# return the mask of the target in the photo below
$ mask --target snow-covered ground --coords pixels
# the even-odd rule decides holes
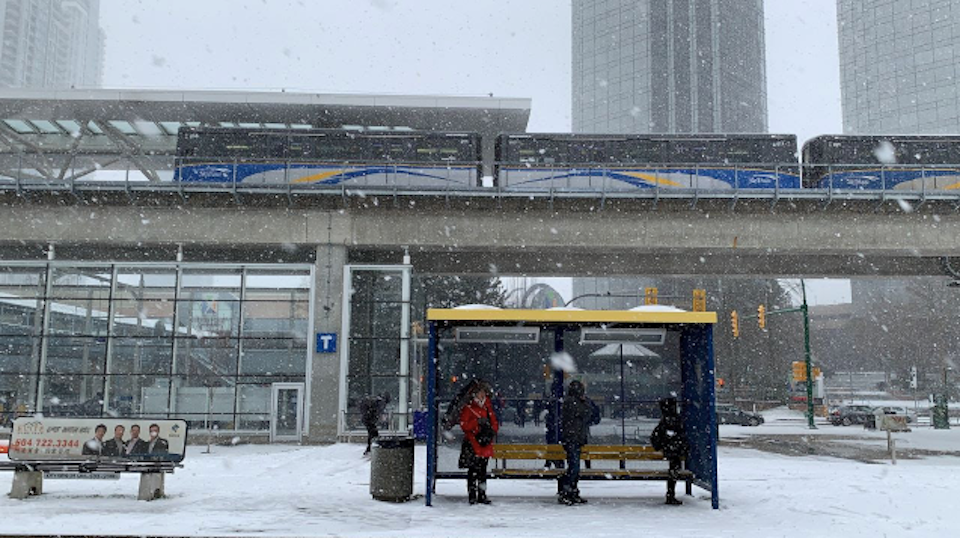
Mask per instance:
[[[212,454],[203,454],[195,447],[186,459],[186,467],[166,479],[168,498],[148,503],[136,500],[138,477],[125,475],[120,481],[46,481],[44,496],[21,501],[0,497],[0,534],[56,533],[95,534],[418,537],[661,536],[798,537],[957,536],[960,519],[955,507],[960,491],[960,457],[941,457],[877,464],[835,458],[786,456],[733,447],[720,448],[721,511],[711,510],[708,494],[697,487],[682,507],[663,506],[663,482],[584,482],[581,487],[589,505],[569,507],[555,504],[555,482],[490,481],[491,506],[468,506],[463,481],[440,481],[434,507],[425,507],[422,498],[401,505],[374,501],[369,494],[369,461],[361,456],[362,446],[343,444],[324,447],[272,446],[255,445],[214,447]],[[764,425],[758,428],[723,427],[722,436],[759,435],[769,428],[786,431],[795,426]],[[414,491],[422,495],[425,450],[418,446]],[[940,441],[960,447],[960,429],[941,432]]]

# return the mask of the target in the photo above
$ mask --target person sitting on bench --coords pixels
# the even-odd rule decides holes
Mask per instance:
[[[677,479],[682,466],[682,462],[686,459],[689,449],[682,421],[678,411],[676,398],[669,397],[660,399],[659,404],[661,410],[662,418],[651,434],[651,444],[655,450],[661,451],[669,463],[666,499],[666,505],[681,505],[682,501],[676,498],[675,492]]]

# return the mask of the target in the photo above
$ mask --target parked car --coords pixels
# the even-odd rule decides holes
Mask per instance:
[[[905,406],[895,405],[890,405],[886,406],[880,406],[875,408],[875,412],[880,409],[885,414],[905,416],[908,423],[915,422],[916,418],[915,414],[908,410]]]
[[[737,424],[747,426],[758,426],[764,422],[763,418],[760,414],[744,411],[734,405],[728,404],[717,404],[716,408],[718,424]]]
[[[874,415],[874,408],[866,405],[847,405],[838,408],[830,414],[829,419],[831,423],[836,426],[842,425],[847,426],[854,424],[864,424],[869,420],[873,419]]]

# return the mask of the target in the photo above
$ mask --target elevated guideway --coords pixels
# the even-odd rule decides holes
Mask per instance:
[[[302,198],[263,194],[234,196],[230,194],[195,194],[184,197],[168,191],[130,197],[123,193],[76,196],[62,192],[30,197],[7,193],[0,216],[0,258],[35,257],[47,244],[56,244],[59,258],[72,249],[85,259],[99,259],[112,250],[133,250],[147,257],[170,258],[179,244],[200,256],[205,251],[259,252],[258,256],[290,258],[292,250],[309,250],[323,244],[345,246],[352,262],[396,263],[407,249],[418,271],[466,274],[592,275],[675,274],[709,274],[781,276],[891,276],[942,275],[943,258],[960,256],[960,215],[952,201],[907,202],[854,199],[827,204],[820,198],[794,198],[772,205],[770,200],[726,200],[675,196],[661,199],[546,196],[499,197],[490,192],[417,194],[334,192]]]
[[[49,245],[56,245],[58,256],[89,260],[124,259],[171,259],[181,246],[195,259],[280,261],[327,244],[345,247],[348,262],[396,263],[407,249],[418,271],[469,274],[581,275],[698,274],[789,276],[942,275],[943,258],[960,257],[960,191],[702,190],[646,189],[614,192],[461,188],[375,187],[172,183],[175,164],[176,133],[182,126],[201,125],[298,129],[315,127],[473,131],[485,134],[484,161],[488,172],[493,165],[492,134],[526,131],[531,100],[507,98],[379,95],[338,95],[278,92],[151,91],[82,90],[50,91],[0,89],[0,259],[42,259]]]

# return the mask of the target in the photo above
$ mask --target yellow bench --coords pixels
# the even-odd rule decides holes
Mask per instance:
[[[661,461],[665,459],[662,453],[644,445],[584,445],[581,452],[581,460],[585,462],[588,468],[580,470],[580,479],[593,480],[668,480],[668,470],[630,469],[624,468],[627,461]],[[510,468],[508,461],[516,460],[566,461],[566,454],[561,444],[495,444],[493,459],[500,464],[489,472],[492,478],[520,478],[533,479],[539,478],[556,479],[564,473],[564,469],[538,468]],[[588,464],[592,461],[621,461],[620,469],[591,469]],[[687,495],[692,493],[692,472],[685,469],[679,472],[678,479],[686,482]]]

